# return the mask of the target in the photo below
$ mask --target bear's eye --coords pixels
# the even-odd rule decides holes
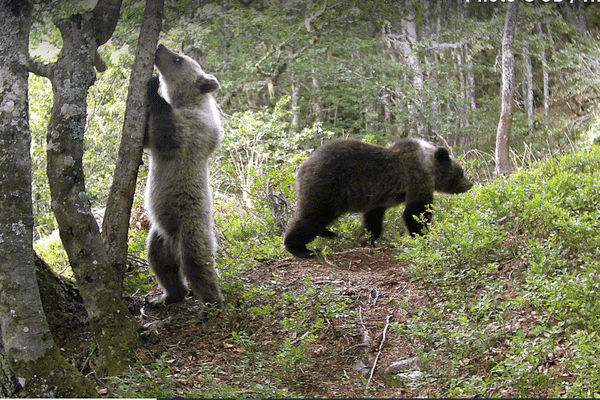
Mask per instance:
[[[178,64],[181,63],[182,59],[181,57],[176,57],[174,60],[174,62]]]

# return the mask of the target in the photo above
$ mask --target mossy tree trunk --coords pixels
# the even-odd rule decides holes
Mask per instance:
[[[116,375],[133,362],[136,350],[140,345],[139,326],[128,310],[121,297],[121,283],[118,271],[112,268],[97,224],[91,212],[91,205],[86,192],[82,160],[84,147],[84,137],[87,112],[87,94],[96,77],[95,67],[102,70],[97,48],[108,40],[112,34],[119,18],[122,0],[99,0],[94,10],[54,21],[62,36],[63,45],[56,62],[47,66],[31,62],[30,67],[34,73],[50,78],[53,89],[53,102],[47,135],[47,171],[54,214],[58,223],[60,235],[87,311],[89,322],[99,350],[97,375]]]
[[[104,218],[102,231],[113,268],[118,271],[122,281],[127,262],[128,245],[127,241],[129,224],[139,167],[142,158],[143,144],[143,138],[146,124],[148,103],[146,93],[146,84],[152,75],[154,63],[154,56],[162,23],[162,14],[164,6],[164,0],[147,0],[136,51],[136,55],[130,77],[121,142]]]
[[[59,346],[62,346],[68,337],[72,334],[74,329],[84,326],[88,323],[87,316],[83,300],[77,287],[72,281],[62,278],[55,274],[44,260],[35,254],[35,267],[37,282],[44,312],[55,343]]]
[[[63,358],[53,340],[42,306],[36,278],[33,245],[33,218],[32,189],[28,95],[28,48],[33,4],[31,0],[2,0],[0,4],[0,324],[1,328],[0,371],[0,393],[4,396],[18,396],[27,397],[93,397],[98,396],[92,385]]]

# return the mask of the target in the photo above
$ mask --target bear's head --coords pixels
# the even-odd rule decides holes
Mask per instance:
[[[163,95],[169,103],[176,106],[178,105],[193,104],[197,103],[202,95],[215,91],[220,87],[218,80],[212,75],[205,73],[197,62],[188,56],[174,52],[163,45],[159,43],[155,55],[155,64],[159,72],[160,78],[164,92]]]
[[[462,167],[457,160],[451,157],[447,149],[442,147],[436,147],[433,152],[435,180],[435,190],[444,193],[454,194],[463,193],[469,190],[474,185],[471,181],[465,177]]]

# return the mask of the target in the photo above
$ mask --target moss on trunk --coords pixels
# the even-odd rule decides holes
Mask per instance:
[[[53,346],[40,358],[34,361],[17,361],[11,360],[12,369],[16,372],[18,382],[23,389],[22,395],[25,397],[53,397],[57,398],[62,397],[76,398],[81,397],[87,398],[98,397],[98,393],[92,383],[86,379],[70,364],[62,357],[57,347]]]
[[[136,321],[131,319],[129,313],[118,312],[109,318],[105,318],[101,321],[90,321],[90,325],[99,348],[99,353],[98,366],[96,370],[96,374],[101,377],[108,376],[113,376],[122,372],[135,363],[136,350],[141,347],[141,342],[139,334],[141,329],[139,325]],[[106,335],[107,331],[114,332],[114,335]],[[99,329],[105,332],[98,332]]]

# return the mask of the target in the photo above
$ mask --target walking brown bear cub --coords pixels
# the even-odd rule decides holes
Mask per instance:
[[[388,147],[373,145],[353,140],[333,141],[316,149],[300,167],[296,175],[297,211],[288,224],[284,237],[284,247],[296,257],[307,258],[312,257],[316,254],[305,246],[317,236],[329,238],[337,236],[326,227],[337,218],[346,213],[363,213],[363,228],[370,232],[372,244],[381,236],[383,219],[386,209],[405,203],[403,217],[411,235],[421,235],[426,224],[420,217],[424,215],[425,221],[431,221],[431,213],[427,208],[432,204],[434,191],[456,194],[468,191],[474,184],[464,176],[462,167],[445,149],[416,138],[401,139]]]

